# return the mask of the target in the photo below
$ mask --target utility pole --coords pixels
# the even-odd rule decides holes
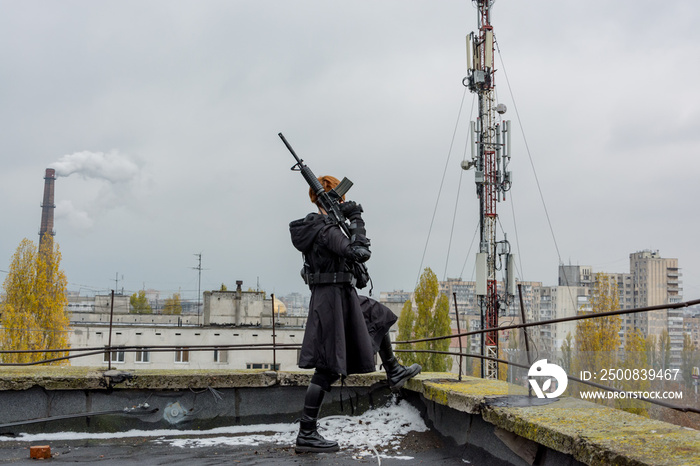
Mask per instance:
[[[511,188],[511,172],[507,170],[510,159],[510,121],[498,122],[498,115],[506,112],[504,104],[496,105],[495,98],[494,37],[491,21],[491,8],[495,0],[471,0],[478,6],[478,33],[473,32],[467,36],[467,75],[462,82],[478,99],[478,118],[470,123],[472,161],[462,161],[462,169],[475,168],[475,180],[480,206],[480,244],[476,259],[476,290],[481,317],[481,329],[498,327],[499,310],[506,309],[515,292],[514,261],[507,239],[496,241],[496,227],[498,223],[497,203],[505,198],[505,193]],[[481,334],[481,354],[490,358],[498,358],[499,335],[497,331]],[[489,379],[498,379],[498,362],[482,358],[481,377]],[[503,268],[500,264],[505,264],[505,292],[499,299],[497,272]],[[499,260],[501,256],[505,256],[505,260]]]
[[[115,274],[115,289],[117,293],[119,293],[119,289],[118,285],[119,281],[119,274],[117,271]],[[124,278],[123,274],[121,278],[121,279],[123,283]],[[123,295],[123,284],[122,286],[121,295]]]
[[[197,317],[198,319],[197,324],[200,325],[200,319],[201,311],[200,307],[201,289],[201,283],[202,261],[202,254],[201,252],[197,254],[193,254],[198,258],[198,266],[192,268],[198,271],[198,283],[197,306]]]

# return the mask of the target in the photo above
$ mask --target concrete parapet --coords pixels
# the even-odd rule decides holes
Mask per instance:
[[[473,445],[496,455],[508,464],[567,465],[587,464],[596,465],[700,465],[700,432],[628,413],[575,398],[541,399],[528,397],[525,389],[497,381],[466,377],[459,381],[452,373],[424,373],[406,383],[407,397],[418,405],[435,430],[452,439],[459,445]],[[11,402],[18,409],[38,404],[48,392],[56,392],[47,398],[45,411],[36,407],[36,412],[7,412],[14,417],[3,422],[56,414],[57,400],[64,400],[60,408],[67,412],[118,408],[131,402],[127,397],[132,390],[134,399],[156,392],[163,393],[163,406],[177,398],[183,405],[197,406],[201,413],[216,417],[226,415],[231,419],[261,415],[252,408],[258,405],[281,414],[282,406],[270,401],[284,399],[289,416],[297,410],[313,371],[277,372],[260,370],[182,371],[155,371],[141,370],[128,374],[116,372],[107,375],[103,369],[52,367],[23,369],[5,368],[0,373],[0,403]],[[366,393],[385,379],[382,372],[349,377],[345,382],[346,387],[359,387],[356,391]],[[208,388],[219,390],[232,401],[230,405],[218,404],[214,396],[196,398],[195,391]],[[159,413],[152,420],[163,422]],[[154,407],[157,403],[155,395],[150,402]],[[222,413],[222,405],[231,412]]]
[[[307,386],[314,371],[279,372],[264,370],[175,370],[169,371],[161,370],[109,371],[105,369],[78,367],[53,367],[36,368],[4,368],[0,374],[0,391],[9,390],[24,390],[34,387],[40,387],[46,390],[95,390],[107,388],[151,390],[177,390],[182,389],[264,387],[275,386]],[[357,387],[368,387],[384,379],[384,375],[378,372],[373,374],[353,375],[345,379],[345,385]]]
[[[407,384],[407,388],[420,392],[425,399],[465,413],[479,414],[481,418],[496,427],[496,432],[505,431],[526,440],[567,455],[583,463],[593,465],[700,465],[700,432],[690,429],[651,419],[575,398],[564,397],[552,400],[527,397],[525,389],[502,382],[469,377],[463,377],[463,381],[457,381],[453,374],[428,374],[420,375]],[[466,442],[465,438],[454,438],[458,442]]]

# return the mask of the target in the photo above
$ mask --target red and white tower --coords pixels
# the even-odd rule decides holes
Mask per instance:
[[[491,22],[491,10],[494,0],[472,0],[478,8],[479,33],[471,33],[467,39],[467,76],[462,83],[478,96],[478,118],[471,123],[472,147],[472,160],[463,162],[462,169],[475,168],[475,179],[480,206],[480,246],[476,261],[476,292],[480,309],[482,329],[498,327],[499,312],[506,309],[515,290],[514,263],[507,240],[497,241],[496,229],[498,221],[497,203],[504,198],[511,185],[511,174],[507,169],[510,159],[510,121],[499,121],[499,114],[505,113],[505,106],[495,104],[494,36]],[[482,355],[492,358],[482,360],[482,377],[498,379],[498,363],[492,359],[498,359],[498,332],[493,331],[482,334]],[[505,290],[499,296],[497,273],[501,269],[504,273]]]

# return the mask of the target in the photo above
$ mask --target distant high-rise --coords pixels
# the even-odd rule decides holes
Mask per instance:
[[[41,245],[44,240],[44,235],[47,231],[51,236],[55,236],[54,227],[54,209],[55,211],[54,196],[55,170],[51,168],[47,168],[45,172],[45,183],[44,188],[43,201],[41,205],[42,211],[41,223],[39,233]]]
[[[681,275],[677,258],[662,258],[658,251],[645,250],[630,254],[630,272],[632,276],[634,293],[634,308],[677,303],[682,301]],[[664,330],[668,331],[671,343],[672,365],[677,367],[680,363],[680,353],[683,343],[683,318],[681,310],[666,309],[634,314],[634,326],[642,331],[646,335],[655,335],[657,340]]]
[[[630,254],[630,272],[634,278],[634,301],[635,307],[643,307],[680,302],[682,298],[682,289],[680,285],[680,271],[677,258],[662,258],[658,251],[645,250]]]
[[[605,273],[616,284],[618,293],[618,308],[629,309],[677,303],[682,301],[681,275],[677,258],[662,258],[658,251],[645,250],[630,254],[630,273]],[[654,336],[658,340],[664,331],[668,332],[671,345],[671,364],[677,367],[680,363],[680,353],[683,343],[683,314],[681,310],[665,309],[654,311],[622,315],[620,334],[622,346],[627,334],[635,330],[640,330],[643,336]],[[596,279],[590,266],[559,265],[559,286],[577,286],[586,293],[578,293],[579,301],[577,305],[580,310],[583,301],[588,302],[588,297]],[[552,309],[557,309],[557,304],[554,300],[554,293],[551,298],[543,295],[543,310],[545,306],[545,299],[552,299]]]
[[[581,286],[590,287],[594,277],[591,266],[567,265],[559,265],[559,278],[558,285],[563,286]]]

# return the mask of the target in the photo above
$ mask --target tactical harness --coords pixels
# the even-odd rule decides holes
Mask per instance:
[[[304,265],[301,271],[301,275],[306,285],[310,286],[321,285],[343,285],[348,284],[359,289],[364,289],[371,280],[365,268],[359,263],[353,260],[346,261],[346,258],[337,256],[331,253],[325,247],[321,246],[314,242],[311,250],[306,253],[302,252],[303,262]],[[334,225],[331,219],[324,218],[326,224]],[[332,270],[325,272],[317,272],[313,270],[318,269]],[[325,262],[329,259],[333,260],[332,264]],[[364,227],[360,231],[364,236]],[[359,231],[358,226],[354,229]],[[354,231],[352,238],[355,239]],[[366,240],[368,246],[370,241]],[[370,289],[370,296],[373,291]],[[320,250],[323,249],[325,253]]]
[[[343,285],[348,284],[353,286],[357,286],[357,280],[352,272],[347,271],[349,268],[344,257],[337,257],[333,268],[337,272],[313,272],[314,268],[318,267],[318,264],[313,264],[316,258],[324,257],[329,257],[330,255],[321,253],[321,249],[327,249],[315,243],[309,255],[312,260],[305,254],[301,253],[304,260],[304,267],[301,271],[301,275],[305,282],[308,286],[319,285]]]
[[[304,266],[301,272],[302,277],[308,286],[318,285],[341,284],[348,284],[355,286],[357,281],[353,273],[346,271],[346,258],[340,257],[334,268],[343,272],[312,272],[313,268],[306,255],[302,254],[304,261]],[[311,257],[320,257],[319,250],[320,246],[314,243]]]

